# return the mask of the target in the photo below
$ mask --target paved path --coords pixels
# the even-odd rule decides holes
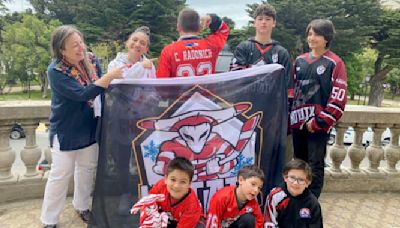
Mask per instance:
[[[324,221],[324,227],[329,228],[400,228],[400,193],[373,193],[369,194],[347,193],[323,193],[320,199],[323,211]],[[42,199],[34,199],[21,202],[17,202],[0,205],[0,228],[40,228],[39,216]],[[85,226],[74,211],[71,202],[71,198],[68,198],[65,210],[61,215],[60,228],[80,228]]]

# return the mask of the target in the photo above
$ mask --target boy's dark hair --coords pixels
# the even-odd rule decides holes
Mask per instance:
[[[187,159],[183,157],[176,157],[171,161],[169,162],[166,175],[168,176],[169,174],[175,170],[179,170],[185,172],[189,177],[190,181],[192,180],[194,173],[194,167],[192,163]]]
[[[245,166],[240,169],[238,174],[238,178],[240,176],[244,178],[245,180],[249,178],[255,177],[259,178],[262,182],[265,182],[265,177],[264,173],[258,166],[254,165],[249,165],[251,166]]]
[[[327,41],[326,48],[329,48],[331,45],[331,43],[335,35],[335,29],[333,24],[330,20],[324,19],[314,19],[316,20],[312,20],[308,25],[306,29],[306,36],[307,36],[311,28],[312,28],[315,33],[324,37],[325,40]]]
[[[184,33],[185,32],[199,32],[200,30],[200,17],[198,13],[194,10],[189,8],[184,8],[179,12],[178,19],[178,25],[180,25]]]
[[[269,16],[273,18],[273,20],[276,20],[276,11],[274,7],[272,5],[268,4],[260,4],[258,6],[253,13],[253,17],[255,20],[257,16]]]
[[[286,176],[290,170],[299,170],[303,171],[306,175],[307,180],[312,181],[312,170],[308,163],[300,159],[293,159],[286,164],[283,170],[283,175]]]

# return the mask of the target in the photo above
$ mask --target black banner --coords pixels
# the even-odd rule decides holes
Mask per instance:
[[[286,142],[287,120],[287,94],[284,70],[280,65],[273,64],[244,70],[200,77],[188,78],[133,80],[117,80],[108,90],[105,96],[101,125],[99,161],[93,203],[93,214],[90,227],[139,227],[138,216],[129,215],[130,207],[149,191],[151,187],[162,177],[169,161],[178,156],[182,156],[191,160],[195,167],[195,174],[192,184],[205,211],[214,192],[223,186],[236,184],[238,170],[243,166],[256,163],[263,169],[266,179],[260,200],[264,199],[269,190],[280,182]]]

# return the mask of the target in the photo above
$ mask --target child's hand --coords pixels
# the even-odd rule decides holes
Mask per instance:
[[[146,68],[151,69],[153,65],[152,61],[148,59],[146,59],[142,61],[141,64],[143,67],[144,68]]]
[[[206,29],[207,28],[208,28],[212,21],[211,16],[209,15],[204,15],[206,16],[202,16],[200,20],[200,22],[202,30]]]
[[[314,133],[314,129],[312,127],[312,119],[308,121],[307,120],[306,125],[307,129],[310,133]]]

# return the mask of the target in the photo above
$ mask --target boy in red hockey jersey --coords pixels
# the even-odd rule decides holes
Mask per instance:
[[[185,8],[179,12],[177,27],[180,37],[177,41],[164,47],[160,55],[158,69],[156,74],[158,78],[184,77],[191,76],[200,76],[215,73],[215,67],[219,52],[221,51],[229,35],[229,28],[226,23],[221,20],[216,14],[210,14],[201,18],[201,25],[200,22],[200,17],[196,11],[188,8]],[[211,29],[211,34],[202,40],[199,36],[201,30],[208,27]]]
[[[252,166],[247,166],[240,169],[238,176],[238,186],[227,186],[217,191],[211,199],[207,216],[207,221],[206,228],[233,228],[237,227],[248,228],[263,228],[263,218],[261,210],[256,198],[262,188],[264,181],[264,175],[263,171],[253,164]]]
[[[287,163],[283,171],[283,176],[285,183],[283,186],[272,189],[266,200],[264,214],[264,220],[265,224],[264,228],[289,228],[293,227],[300,228],[322,228],[323,226],[321,208],[317,199],[308,188],[312,180],[312,172],[310,166],[302,160],[298,159],[294,159]]]
[[[194,172],[194,168],[191,162],[185,158],[177,157],[170,162],[164,179],[162,179],[155,184],[150,191],[149,194],[161,194],[165,195],[165,200],[157,203],[161,212],[167,212],[169,216],[168,222],[169,220],[168,228],[176,227],[177,228],[189,228],[187,227],[203,228],[204,224],[203,211],[200,203],[194,191],[191,187],[191,183]]]

